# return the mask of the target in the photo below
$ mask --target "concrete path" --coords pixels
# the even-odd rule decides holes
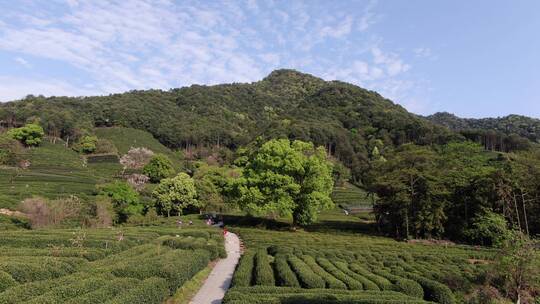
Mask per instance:
[[[190,304],[220,304],[227,290],[229,289],[234,271],[240,257],[240,242],[238,237],[235,233],[228,232],[225,238],[225,246],[227,254],[227,258],[219,260],[215,266],[207,279],[199,291],[191,301]]]

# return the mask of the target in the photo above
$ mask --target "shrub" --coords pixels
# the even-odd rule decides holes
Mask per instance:
[[[326,285],[328,288],[335,289],[347,289],[347,287],[344,283],[337,279],[333,276],[325,271],[323,268],[318,265],[316,261],[312,256],[306,255],[302,255],[302,258],[305,263],[310,266],[312,270],[323,279],[326,281]]]
[[[94,152],[98,154],[105,154],[107,153],[116,154],[118,153],[117,149],[113,143],[110,140],[99,138],[96,144],[96,148]]]
[[[144,206],[140,201],[139,195],[130,185],[125,182],[115,181],[115,182],[99,186],[98,185],[99,194],[110,198],[113,205],[114,209],[117,214],[116,222],[121,223],[125,222],[129,216],[137,214],[142,214]]]
[[[172,248],[179,249],[192,249],[190,250],[198,249],[202,249],[207,250],[210,254],[212,260],[219,257],[223,258],[226,257],[226,253],[223,247],[223,242],[219,243],[214,240],[210,240],[203,238],[195,238],[191,237],[187,238],[179,238],[171,237],[163,240],[162,244]]]
[[[17,282],[13,279],[11,275],[3,271],[0,271],[0,293],[9,288],[13,286],[17,285]]]
[[[128,290],[136,290],[142,282],[138,280],[130,278],[118,278],[111,281],[107,284],[93,291],[76,296],[66,301],[65,304],[84,304],[105,303],[116,295],[121,294]]]
[[[425,299],[439,303],[444,304],[452,304],[456,303],[454,296],[450,289],[447,286],[436,281],[424,278],[424,277],[412,274],[408,274],[408,277],[412,279],[421,285],[424,291],[425,295]]]
[[[328,260],[324,258],[317,258],[317,261],[319,265],[332,275],[346,284],[349,289],[354,290],[362,290],[363,288],[363,284],[359,282],[352,277],[343,272],[337,268]]]
[[[282,254],[278,254],[275,258],[274,263],[274,268],[276,273],[277,283],[279,286],[294,287],[301,287],[295,274],[291,269],[287,261],[287,256]]]
[[[49,201],[43,198],[37,197],[29,198],[24,200],[19,207],[20,210],[27,215],[33,228],[37,228],[51,226],[58,226],[66,223],[70,220],[82,220],[87,213],[82,213],[83,208],[83,204],[78,197],[72,196],[70,197],[57,199],[53,201]]]
[[[275,286],[274,274],[268,258],[268,255],[266,249],[259,249],[256,253],[255,257],[254,280],[255,285]]]
[[[250,251],[246,251],[242,256],[238,264],[234,273],[231,285],[235,287],[241,287],[250,286],[252,281],[252,276],[254,265],[254,257],[255,253]]]
[[[173,165],[171,161],[168,157],[163,154],[155,154],[151,159],[143,168],[143,174],[149,177],[151,182],[156,183],[160,181],[165,178],[172,176],[175,172]]]
[[[20,162],[24,151],[22,146],[20,142],[10,137],[0,134],[0,165],[15,165]]]
[[[341,270],[350,276],[354,278],[360,282],[364,284],[364,289],[369,290],[392,290],[393,286],[390,281],[382,277],[376,275],[363,268],[356,264],[354,264],[355,266],[350,265],[356,271],[353,271],[348,267],[346,263],[341,262],[337,261],[338,262],[334,262],[337,268]],[[373,283],[377,285],[378,288],[372,285]]]
[[[95,152],[97,147],[98,139],[96,136],[92,136],[86,135],[88,136],[83,136],[80,140],[78,144],[75,148],[79,151],[86,154],[90,154]]]
[[[422,298],[424,297],[424,292],[422,286],[415,281],[398,276],[392,274],[386,271],[382,270],[374,270],[375,273],[389,280],[396,285],[396,290],[413,297]]]
[[[8,136],[19,141],[27,146],[38,146],[41,142],[44,135],[44,130],[40,125],[36,124],[28,124],[23,127],[11,129],[7,133]]]
[[[315,273],[306,263],[296,256],[290,255],[288,258],[289,264],[290,262],[291,267],[297,275],[303,287],[308,288],[325,288],[326,284],[325,280]]]
[[[169,295],[169,290],[167,287],[168,285],[166,280],[162,278],[153,277],[145,280],[136,288],[128,290],[106,303],[115,304],[131,304],[135,303],[156,304],[161,304]]]

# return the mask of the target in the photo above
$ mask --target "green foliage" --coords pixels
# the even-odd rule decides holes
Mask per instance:
[[[275,286],[274,274],[268,258],[268,255],[266,249],[260,249],[256,252],[255,257],[254,280],[254,284],[256,285]]]
[[[246,251],[242,256],[236,268],[234,275],[232,279],[232,286],[237,287],[244,287],[251,286],[253,269],[255,264],[254,260],[255,252],[251,251]]]
[[[2,271],[0,271],[0,293],[9,288],[18,284],[9,273]]]
[[[501,284],[500,288],[509,295],[512,300],[517,301],[522,295],[540,293],[540,268],[537,266],[540,265],[540,256],[533,240],[519,231],[511,231],[507,240],[501,250],[499,257],[491,270],[494,274],[495,273]]]
[[[306,263],[296,256],[291,255],[287,258],[293,270],[297,275],[299,280],[301,283],[302,287],[307,288],[326,288],[326,282],[309,267]]]
[[[143,174],[149,177],[151,182],[156,183],[160,181],[165,178],[172,176],[175,172],[173,165],[170,159],[166,155],[162,154],[155,154],[152,158],[148,164],[144,166],[143,170]]]
[[[242,209],[250,213],[274,213],[287,216],[292,215],[295,224],[305,225],[315,222],[319,211],[333,206],[330,196],[333,185],[331,173],[331,164],[327,161],[324,149],[315,149],[312,144],[299,141],[290,142],[288,139],[270,140],[248,153],[243,171],[243,176],[237,180],[238,203]]]
[[[31,123],[19,128],[10,129],[7,133],[7,135],[14,139],[18,140],[22,143],[27,146],[37,146],[41,143],[42,139],[45,134],[43,128],[37,124]]]
[[[295,274],[291,269],[287,261],[287,255],[283,254],[275,255],[274,266],[275,270],[277,279],[276,285],[288,287],[300,287],[300,284]]]
[[[234,298],[241,303],[253,303],[248,300],[252,300],[272,299],[273,303],[308,303],[328,300],[331,304],[338,300],[344,303],[401,303],[431,301],[435,303],[461,303],[462,299],[479,285],[487,264],[492,264],[496,255],[496,251],[457,245],[449,246],[410,244],[377,237],[348,234],[275,231],[247,228],[234,228],[236,233],[240,234],[246,246],[254,252],[267,253],[271,262],[273,256],[275,287],[250,284],[249,278],[244,288],[236,285],[228,293],[225,299]],[[251,260],[251,264],[241,264],[243,274],[250,278],[256,267]],[[276,286],[294,285],[295,279],[303,289],[295,290],[296,297],[285,288],[281,288]],[[360,293],[371,294],[373,298],[360,300],[352,296]],[[472,259],[483,260],[486,264],[470,264]],[[307,294],[328,295],[321,298],[313,298]],[[390,301],[385,297],[389,294],[393,294],[397,297]],[[452,281],[452,277],[459,277],[463,282]],[[274,293],[280,293],[279,299],[275,299]],[[260,297],[253,296],[260,293]]]
[[[157,206],[161,211],[169,216],[173,213],[181,214],[184,209],[190,207],[200,207],[201,203],[196,199],[197,193],[193,179],[185,173],[179,173],[178,175],[172,178],[164,178],[152,193],[156,200]]]
[[[473,240],[486,246],[492,246],[499,247],[504,246],[506,241],[511,237],[511,233],[507,226],[508,226],[506,219],[501,215],[485,209],[481,214],[479,214],[473,219],[472,226],[467,232],[468,236]]]
[[[92,303],[161,303],[172,293],[209,264],[212,253],[204,249],[183,247],[178,249],[160,244],[164,238],[191,241],[191,235],[205,236],[207,242],[223,239],[219,231],[212,229],[183,230],[180,234],[175,228],[158,227],[150,229],[138,228],[124,228],[120,231],[107,229],[93,229],[78,231],[57,229],[22,232],[16,231],[3,233],[0,244],[1,259],[0,264],[0,304],[35,303],[67,303],[71,304]],[[77,236],[83,236],[78,243],[73,241]],[[214,245],[223,247],[223,241]],[[93,256],[89,261],[84,258]]]
[[[95,136],[90,136],[86,135],[88,136],[83,136],[80,140],[78,145],[81,152],[88,154],[95,152],[97,148],[98,138]]]
[[[201,164],[197,169],[193,177],[199,201],[204,204],[203,208],[208,211],[218,211],[222,212],[228,210],[226,203],[231,200],[231,194],[233,179],[237,174],[236,170],[230,168],[214,166],[205,164]]]
[[[22,158],[24,153],[23,148],[19,142],[15,139],[3,134],[0,134],[0,165],[17,165]]]
[[[257,286],[248,288],[243,287],[231,289],[225,297],[223,303],[228,304],[298,304],[309,303],[332,304],[388,304],[393,303],[422,304],[433,303],[420,299],[411,297],[400,293],[389,291],[379,292],[351,290],[311,289],[306,289],[283,287],[277,287]]]
[[[98,186],[99,194],[110,198],[118,217],[116,221],[119,223],[125,222],[129,217],[133,215],[142,214],[145,206],[141,203],[139,195],[130,185],[125,182],[117,181],[104,185]]]
[[[533,118],[517,115],[509,115],[504,117],[476,119],[463,119],[449,113],[444,112],[442,113],[436,113],[427,117],[428,120],[438,124],[443,125],[453,130],[461,132],[467,138],[475,142],[481,142],[487,150],[493,150],[509,152],[510,151],[527,150],[531,145],[527,138],[533,142],[537,142],[540,138],[540,120]]]

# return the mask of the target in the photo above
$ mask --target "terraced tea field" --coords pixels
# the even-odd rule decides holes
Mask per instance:
[[[238,266],[233,279],[233,287],[226,296],[224,303],[229,304],[258,303],[428,303],[432,302],[448,304],[461,302],[474,285],[475,278],[493,257],[495,252],[463,246],[448,246],[399,243],[389,239],[348,234],[331,234],[319,233],[266,231],[247,228],[235,228],[246,244],[247,249]]]
[[[0,208],[13,208],[25,198],[37,195],[52,199],[64,195],[75,195],[82,196],[91,194],[94,190],[97,183],[103,183],[111,180],[122,169],[118,162],[111,162],[92,164],[85,164],[82,157],[74,151],[65,147],[61,140],[54,144],[47,140],[38,148],[27,149],[25,157],[31,163],[29,168],[24,170],[11,167],[0,167]]]
[[[340,207],[346,209],[368,209],[372,208],[372,199],[368,197],[366,192],[358,187],[349,183],[345,183],[344,187],[335,187],[331,197],[335,204]]]
[[[210,261],[225,255],[222,236],[219,231],[210,229],[133,228],[121,229],[77,230],[3,231],[0,240],[0,304],[29,303],[116,303],[161,303],[192,277],[207,266]]]

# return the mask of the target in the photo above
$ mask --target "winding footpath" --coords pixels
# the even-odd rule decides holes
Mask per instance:
[[[228,232],[225,237],[225,248],[227,253],[227,257],[218,261],[206,281],[191,301],[190,304],[220,304],[227,290],[229,289],[234,271],[240,257],[240,240],[236,234]]]

